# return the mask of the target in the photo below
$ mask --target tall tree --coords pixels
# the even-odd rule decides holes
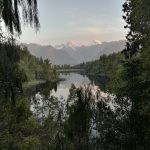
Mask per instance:
[[[126,0],[126,1],[123,6],[123,10],[125,14],[123,17],[127,24],[127,25],[124,27],[129,29],[129,31],[126,37],[127,39],[127,46],[125,50],[124,51],[127,57],[131,57],[141,50],[146,46],[146,41],[148,41],[150,42],[150,5],[150,1],[148,0]]]
[[[127,100],[131,102],[131,108],[128,114],[128,119],[124,122],[125,132],[126,130],[125,137],[125,149],[150,149],[150,132],[149,134],[150,118],[149,114],[150,112],[150,93],[149,95],[150,87],[150,82],[149,78],[150,73],[149,68],[150,63],[149,58],[150,58],[149,54],[150,50],[149,45],[150,47],[150,0],[127,0],[123,6],[123,10],[125,13],[124,18],[128,25],[124,27],[130,29],[126,37],[127,39],[127,46],[124,52],[127,59],[125,60],[124,65],[123,79],[124,81],[123,88],[121,88],[122,93],[122,97],[126,97]]]

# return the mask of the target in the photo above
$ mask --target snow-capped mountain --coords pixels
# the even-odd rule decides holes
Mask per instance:
[[[46,46],[44,46],[37,44],[32,44],[34,43],[29,44],[25,44],[28,48],[30,52],[34,55],[38,57],[49,58],[53,64],[61,65],[66,64],[75,65],[84,62],[91,61],[97,59],[102,55],[105,54],[107,55],[115,52],[119,52],[123,50],[125,47],[125,45],[126,41],[122,40],[120,41],[114,41],[110,42],[96,43],[92,45],[85,46],[83,45],[79,45],[76,43],[71,41],[66,43],[66,44],[57,45],[54,47],[50,45]]]

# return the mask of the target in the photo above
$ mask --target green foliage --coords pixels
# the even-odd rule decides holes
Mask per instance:
[[[149,129],[150,124],[149,119],[150,121],[149,115],[150,97],[149,90],[150,92],[149,71],[149,67],[150,63],[149,58],[149,47],[150,43],[149,36],[150,32],[149,21],[150,19],[148,14],[150,13],[150,2],[147,0],[142,1],[143,0],[127,0],[123,6],[125,14],[124,18],[127,23],[127,28],[129,28],[129,32],[127,36],[127,46],[124,52],[127,59],[123,62],[123,72],[121,77],[124,84],[118,91],[117,95],[119,100],[126,96],[126,102],[130,100],[131,105],[131,109],[128,113],[128,117],[123,123],[124,127],[125,125],[126,132],[124,132],[124,147],[127,149],[149,149],[150,134]]]
[[[92,81],[96,81],[92,79],[95,78],[102,78],[100,79],[104,81],[99,81],[103,83],[99,85],[101,86],[101,87],[105,85],[107,86],[102,90],[106,90],[112,93],[112,92],[115,93],[118,88],[118,87],[122,81],[120,77],[121,76],[122,68],[122,62],[124,59],[123,54],[119,53],[112,53],[114,54],[107,55],[103,55],[97,60],[85,63],[83,63],[73,67],[74,68],[79,68],[84,69],[85,73],[85,74],[89,75],[89,77]],[[97,84],[99,84],[98,82]]]
[[[90,88],[81,87],[77,89],[73,84],[70,90],[70,94],[65,107],[57,98],[49,97],[49,88],[40,90],[45,96],[42,100],[42,105],[33,98],[37,104],[37,109],[42,115],[42,119],[38,118],[39,114],[33,114],[30,109],[30,102],[22,95],[22,83],[27,80],[46,80],[53,81],[57,79],[56,71],[53,67],[48,59],[44,60],[41,58],[39,59],[31,55],[25,47],[21,47],[16,45],[13,39],[1,41],[0,46],[0,149],[5,150],[49,150],[80,150],[98,149],[123,150],[150,150],[150,47],[150,14],[150,0],[127,0],[123,6],[123,10],[125,14],[124,18],[127,23],[126,28],[130,28],[127,37],[127,46],[124,52],[126,59],[120,53],[107,56],[105,55],[101,56],[99,60],[85,63],[72,67],[75,68],[82,68],[90,75],[104,76],[109,78],[107,89],[116,95],[111,100],[112,104],[110,105],[109,98],[102,98],[101,95],[93,96]],[[2,0],[0,3],[2,11],[2,18],[9,30],[13,33],[14,29],[17,33],[21,31],[19,18],[18,5],[26,9],[22,10],[25,14],[25,21],[38,26],[37,9],[36,1],[22,1]],[[71,68],[65,64],[63,67],[55,66],[55,68]],[[48,116],[43,115],[44,111],[48,107]],[[115,110],[110,107],[114,104],[116,105]]]
[[[34,137],[30,136],[32,137],[28,137],[24,139],[21,149],[26,150],[38,150],[40,146],[40,142],[38,138]]]
[[[65,132],[70,140],[73,144],[74,145],[74,149],[80,149],[85,150],[89,149],[89,141],[90,123],[91,114],[90,105],[90,97],[84,97],[83,90],[82,88],[80,89],[75,88],[73,84],[72,87],[70,91],[70,99],[67,100],[69,100],[68,103],[70,103],[70,101],[74,101],[72,106],[68,104],[68,108],[67,109],[69,117],[65,124]],[[89,95],[91,94],[89,91]],[[77,99],[76,101],[74,100]]]
[[[21,60],[20,58],[20,62],[19,64],[20,68],[24,71],[27,77],[27,80],[30,81],[39,80],[56,81],[58,79],[56,71],[53,67],[48,59],[44,60],[41,57],[40,59],[35,57],[36,56],[31,55],[29,51],[28,51],[26,47],[22,47],[24,48],[20,48],[19,53]]]
[[[1,129],[0,136],[0,149],[13,149],[25,149],[22,147],[27,147],[22,143],[31,136],[34,138],[35,133],[33,131],[35,131],[36,127],[37,126],[31,126],[35,124],[31,123],[31,118],[30,120],[31,115],[30,106],[27,100],[26,99],[22,99],[20,100],[16,100],[16,106],[11,107],[13,106],[8,102],[9,103],[3,102],[4,103],[0,102],[4,105],[1,106],[1,115],[0,122],[1,120],[0,127],[0,131]],[[30,123],[30,126],[29,125]],[[31,130],[32,129],[32,132]],[[35,137],[36,139],[36,136]]]
[[[18,46],[15,45],[12,40],[9,40],[5,42],[0,44],[0,80],[0,89],[1,98],[4,97],[8,100],[10,100],[13,104],[15,103],[16,95],[22,92],[22,82],[26,80],[23,70],[20,69],[18,65],[18,62],[20,58],[18,50]]]
[[[117,70],[121,67],[121,60],[123,60],[123,55],[120,54],[122,53],[113,53],[113,54],[106,56],[108,55],[104,55],[100,56],[99,60],[97,60],[90,62],[85,63],[77,65],[78,66],[74,66],[74,68],[81,68],[86,70],[84,71],[88,74],[95,75],[106,76],[110,77],[114,75],[115,77],[116,71]]]
[[[28,99],[23,97],[22,83],[30,79],[34,79],[52,80],[56,79],[56,71],[52,67],[48,60],[43,61],[31,55],[25,48],[21,48],[20,46],[16,45],[14,39],[8,39],[0,42],[0,48],[0,115],[0,149],[9,150],[24,150],[29,149],[34,150],[40,149],[41,143],[41,138],[40,140],[41,135],[39,133],[40,129],[42,129],[41,124],[34,118],[30,109],[30,104]],[[35,75],[40,74],[40,78]],[[22,67],[21,65],[22,62]]]

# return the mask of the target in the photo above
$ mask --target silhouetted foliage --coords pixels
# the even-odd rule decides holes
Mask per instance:
[[[25,24],[29,24],[37,29],[39,28],[38,12],[37,5],[37,0],[1,0],[0,3],[0,15],[3,20],[5,24],[5,25],[13,35],[15,30],[17,33],[21,33],[21,17]],[[19,15],[22,14],[22,16]]]

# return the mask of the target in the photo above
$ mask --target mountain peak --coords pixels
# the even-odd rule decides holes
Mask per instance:
[[[73,48],[78,46],[77,42],[73,41],[68,41],[66,44],[67,46]]]
[[[38,57],[42,56],[44,58],[49,58],[53,64],[57,64],[61,65],[66,64],[75,65],[84,62],[91,61],[97,59],[102,55],[104,54],[108,55],[112,53],[117,52],[115,53],[122,51],[125,47],[125,45],[126,41],[120,40],[120,41],[102,42],[98,40],[94,40],[93,43],[95,44],[91,45],[80,45],[79,47],[78,43],[71,41],[67,42],[67,44],[58,45],[54,47],[50,46],[51,45],[45,46],[44,46],[36,44],[27,44],[28,49],[29,49],[32,54]]]

